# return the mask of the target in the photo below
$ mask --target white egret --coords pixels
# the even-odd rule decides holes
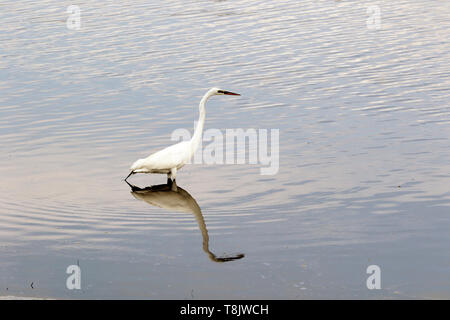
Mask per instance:
[[[138,173],[152,173],[167,174],[169,183],[175,182],[177,171],[182,167],[190,160],[197,149],[201,140],[205,119],[205,104],[209,98],[215,95],[232,95],[239,96],[239,94],[215,88],[211,88],[202,98],[199,105],[199,119],[191,140],[178,143],[168,147],[155,153],[144,159],[140,159],[133,163],[130,174],[125,178],[125,182],[132,175]]]

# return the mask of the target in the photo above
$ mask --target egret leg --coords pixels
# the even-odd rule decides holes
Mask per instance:
[[[138,191],[142,190],[142,189],[131,184],[127,181],[125,179],[125,181],[129,186],[132,190],[133,191]]]
[[[175,192],[179,191],[177,189],[177,185],[175,180],[174,179],[170,186],[171,190]]]
[[[135,172],[131,171],[128,176],[123,180],[126,182],[127,182],[127,180],[130,176],[134,174],[134,173]]]
[[[172,182],[170,184],[171,190],[177,192],[176,178],[177,168],[172,168],[170,174],[170,179],[168,179]]]
[[[173,182],[175,182],[176,178],[177,170],[176,166],[175,168],[172,168],[171,171],[171,177],[170,177]]]

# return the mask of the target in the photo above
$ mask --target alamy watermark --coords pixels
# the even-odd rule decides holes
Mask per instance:
[[[71,265],[67,267],[66,272],[66,273],[70,275],[67,279],[66,281],[66,285],[67,289],[72,290],[76,289],[79,290],[81,289],[81,270],[80,266],[76,265]]]
[[[218,129],[209,129],[205,130],[197,150],[190,163],[199,164],[257,164],[261,165],[260,172],[261,175],[274,175],[278,173],[279,167],[279,129],[244,129],[239,128],[235,129],[226,129],[224,132]],[[191,139],[191,132],[186,129],[180,128],[173,131],[171,137],[171,141],[187,141]]]
[[[71,5],[67,7],[66,11],[69,15],[69,16],[66,21],[66,25],[68,29],[73,30],[80,30],[81,26],[81,10],[79,6],[75,5]]]
[[[381,29],[381,10],[380,6],[376,5],[370,5],[372,6],[368,6],[366,12],[369,17],[366,21],[367,28],[370,30],[376,30]]]
[[[377,289],[381,289],[381,270],[379,266],[377,265],[371,265],[367,267],[366,272],[366,273],[371,275],[366,279],[366,285],[369,290]]]

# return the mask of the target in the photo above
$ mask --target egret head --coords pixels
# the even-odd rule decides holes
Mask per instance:
[[[224,90],[217,88],[212,88],[211,90],[214,96],[215,95],[231,95],[240,96],[240,94]]]

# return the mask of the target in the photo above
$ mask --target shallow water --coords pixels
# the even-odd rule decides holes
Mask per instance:
[[[321,298],[450,298],[450,189],[450,63],[450,3],[443,1],[381,1],[381,30],[367,29],[367,4],[354,1],[193,1],[77,2],[81,9],[81,30],[68,30],[66,5],[58,1],[3,1],[0,12],[0,188],[0,295],[49,298],[148,298],[152,299],[259,298],[288,299]],[[242,93],[241,97],[214,97],[208,102],[206,128],[280,129],[280,166],[277,175],[260,175],[261,164],[225,165],[188,165],[178,173],[178,186],[191,197],[163,193],[149,202],[139,197],[122,181],[133,161],[172,143],[170,136],[176,128],[193,129],[200,97],[212,86]],[[81,290],[66,289],[66,268],[77,263],[82,270]],[[382,290],[367,290],[368,265],[380,265]],[[165,175],[133,176],[129,181],[141,187],[165,183]],[[239,260],[220,262],[210,258],[242,254]]]

